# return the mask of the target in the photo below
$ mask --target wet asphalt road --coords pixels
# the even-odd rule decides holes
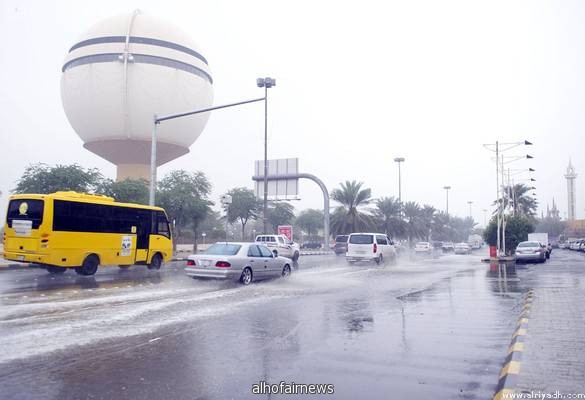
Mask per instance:
[[[0,385],[4,399],[221,399],[326,397],[347,399],[360,398],[437,398],[490,399],[521,307],[521,294],[526,288],[512,269],[504,276],[480,261],[484,253],[465,256],[447,255],[431,259],[401,259],[396,266],[348,266],[340,256],[304,256],[298,271],[289,278],[258,283],[247,287],[225,282],[192,280],[184,275],[182,263],[174,263],[157,273],[138,266],[127,270],[104,268],[94,277],[81,277],[69,272],[62,276],[52,276],[40,269],[0,271]],[[334,383],[335,395],[252,395],[252,385],[261,382]],[[551,262],[571,262],[571,255],[553,256]]]

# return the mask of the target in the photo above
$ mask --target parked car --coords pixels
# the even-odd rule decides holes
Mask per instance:
[[[585,252],[585,240],[581,240],[580,246],[579,247],[579,251],[584,252]]]
[[[284,235],[257,235],[255,241],[256,243],[260,243],[266,245],[270,250],[275,251],[277,255],[289,258],[293,260],[293,261],[297,261],[300,255],[300,247],[298,244],[291,241]]]
[[[544,263],[546,260],[546,250],[540,242],[532,241],[525,241],[519,243],[516,248],[515,254],[516,256],[516,261],[534,261]]]
[[[433,248],[433,246],[428,242],[419,242],[415,244],[415,249],[414,247],[415,254],[424,254],[428,255],[432,254]]]
[[[463,243],[459,243],[455,244],[454,249],[454,253],[457,254],[471,254],[472,250],[470,245],[467,243],[461,242]]]
[[[383,263],[387,260],[394,262],[396,259],[396,252],[393,241],[385,234],[377,233],[353,233],[348,236],[346,259],[350,264],[361,261],[373,261],[377,264]]]
[[[449,252],[454,251],[454,246],[453,242],[443,242],[442,247],[443,252]]]
[[[231,242],[219,242],[212,245],[204,253],[188,256],[187,265],[185,269],[187,275],[194,278],[204,278],[225,279],[239,281],[246,286],[253,281],[281,276],[286,277],[291,274],[292,259],[275,255],[267,246],[255,243]]]
[[[349,235],[337,235],[335,238],[335,243],[333,247],[333,251],[334,251],[336,255],[341,255],[346,253],[347,251],[347,241],[349,237]]]
[[[319,249],[322,247],[322,243],[313,241],[309,242],[305,242],[299,247],[302,249]]]

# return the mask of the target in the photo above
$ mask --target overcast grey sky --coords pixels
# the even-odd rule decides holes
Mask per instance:
[[[331,190],[344,180],[359,180],[372,189],[373,197],[397,196],[397,170],[393,157],[403,156],[403,198],[445,209],[444,185],[450,185],[449,211],[464,217],[469,213],[468,201],[473,201],[473,217],[483,224],[482,208],[489,208],[495,197],[495,165],[483,143],[529,139],[536,145],[526,149],[535,159],[518,162],[509,167],[536,169],[538,199],[544,208],[554,195],[563,217],[568,207],[564,173],[570,156],[577,171],[577,217],[585,217],[585,134],[585,2],[579,1],[299,1],[103,1],[97,2],[0,0],[0,166],[1,214],[5,214],[6,198],[28,163],[70,163],[100,168],[105,176],[115,178],[115,166],[84,149],[63,112],[60,95],[61,64],[70,47],[92,25],[103,18],[137,9],[170,20],[190,34],[212,69],[216,105],[262,96],[255,84],[256,77],[271,76],[278,82],[269,95],[269,158],[300,157],[300,171],[318,175]],[[259,103],[213,113],[205,129],[188,154],[159,168],[159,178],[172,169],[202,170],[214,184],[213,200],[232,186],[252,186],[253,160],[263,158],[263,105]],[[298,208],[322,208],[322,196],[317,186],[307,180],[300,185],[302,201],[292,203]],[[525,154],[522,148],[508,154]]]

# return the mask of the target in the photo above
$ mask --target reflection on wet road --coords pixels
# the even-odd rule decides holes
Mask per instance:
[[[463,256],[450,255],[427,260],[403,259],[395,266],[347,266],[341,257],[326,256],[303,257],[300,270],[287,280],[275,280],[244,287],[228,282],[195,281],[186,277],[178,263],[158,272],[136,267],[129,270],[103,269],[94,277],[51,276],[42,270],[16,270],[0,272],[0,384],[8,398],[71,399],[77,398],[210,399],[267,397],[251,394],[252,385],[261,382],[334,383],[336,398],[441,398],[489,398],[493,393],[499,370],[515,325],[524,286],[513,268],[502,271],[481,263],[479,255]]]

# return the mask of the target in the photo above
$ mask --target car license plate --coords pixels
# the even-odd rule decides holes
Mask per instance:
[[[202,260],[202,266],[205,267],[209,267],[211,265],[211,261],[209,260]]]
[[[356,251],[357,254],[364,254],[367,252],[363,251]]]
[[[23,261],[25,260],[25,256],[24,255],[20,255],[17,257],[18,261]]]

